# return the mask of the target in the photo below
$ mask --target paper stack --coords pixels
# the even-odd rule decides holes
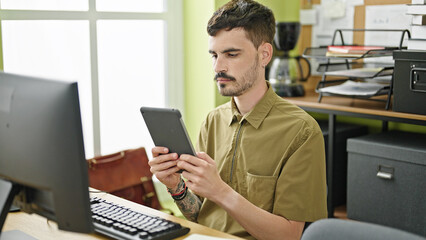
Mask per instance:
[[[389,88],[389,85],[381,84],[377,83],[359,82],[348,80],[342,84],[338,85],[321,88],[315,91],[321,93],[332,94],[345,96],[349,96],[370,97],[379,95],[386,94]]]
[[[407,49],[418,50],[426,50],[426,0],[412,0],[411,4],[407,5],[407,14],[412,15],[411,30],[411,37],[408,41]]]
[[[340,57],[360,57],[362,56],[369,51],[374,50],[383,50],[386,48],[379,46],[364,46],[344,45],[329,45],[326,54],[326,56]]]

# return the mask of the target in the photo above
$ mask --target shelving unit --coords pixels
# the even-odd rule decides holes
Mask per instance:
[[[376,58],[380,57],[391,56],[394,50],[403,49],[402,45],[406,35],[410,39],[410,32],[405,29],[336,29],[332,39],[331,45],[336,45],[337,40],[340,40],[342,46],[347,46],[344,41],[343,32],[347,31],[395,32],[400,34],[399,46],[383,46],[383,49],[377,49],[369,50],[362,54],[356,55],[349,55],[327,56],[328,46],[320,47],[309,47],[304,50],[303,56],[307,58],[312,58],[325,61],[325,63],[320,64],[318,71],[323,71],[322,78],[318,83],[316,87],[316,92],[319,93],[318,102],[321,102],[323,96],[334,96],[356,98],[367,100],[385,102],[385,109],[389,110],[393,85],[393,65],[385,64],[381,66],[373,68],[352,68],[358,63],[366,65],[362,60],[369,58]],[[376,89],[377,91],[366,94],[361,93],[363,89]],[[340,84],[342,92],[339,93],[335,86],[328,88],[326,86]],[[372,98],[380,95],[387,95],[386,99],[380,98]],[[355,88],[352,94],[347,90],[351,87]],[[327,79],[331,75],[333,79]],[[358,81],[358,85],[353,83]],[[326,90],[333,89],[333,91]]]
[[[327,172],[332,173],[336,167],[333,163],[338,160],[336,153],[337,146],[336,137],[336,131],[337,117],[340,116],[353,117],[378,121],[382,123],[382,131],[388,131],[388,122],[411,124],[426,127],[426,115],[414,114],[390,111],[384,110],[382,104],[374,101],[366,101],[359,99],[342,98],[333,96],[324,98],[322,103],[318,103],[318,94],[313,91],[307,91],[305,96],[301,97],[287,97],[286,100],[300,107],[308,112],[327,114],[328,116],[328,148],[326,149],[327,155]],[[338,213],[334,212],[335,204],[334,189],[336,189],[336,179],[333,178],[333,174],[327,174],[327,186],[328,192],[327,205],[329,217],[339,217],[342,212]]]

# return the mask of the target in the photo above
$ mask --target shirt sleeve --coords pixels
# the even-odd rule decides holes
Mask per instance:
[[[326,190],[325,151],[323,135],[318,125],[313,127],[305,125],[299,132],[293,144],[295,144],[293,153],[288,158],[278,178],[274,200],[273,213],[284,217],[290,220],[310,222],[327,217]]]

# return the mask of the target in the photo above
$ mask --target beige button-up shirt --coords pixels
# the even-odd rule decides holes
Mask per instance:
[[[208,115],[201,128],[198,143],[198,150],[205,152],[216,161],[221,178],[236,191],[255,205],[267,211],[291,220],[310,222],[327,217],[326,197],[325,151],[322,133],[316,121],[309,115],[298,107],[286,101],[280,97],[269,87],[268,91],[251,112],[243,116],[239,113],[233,100],[216,108]],[[218,230],[249,239],[254,239],[234,220],[224,210],[208,199],[204,199],[198,218],[199,223]]]

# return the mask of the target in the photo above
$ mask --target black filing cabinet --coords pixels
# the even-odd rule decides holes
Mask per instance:
[[[418,50],[402,50],[398,51],[394,51],[393,55],[395,60],[394,78],[393,87],[393,111],[394,111],[426,115],[426,51]]]
[[[348,178],[347,211],[348,218],[380,224],[404,230],[421,235],[426,236],[426,134],[391,131],[348,139],[347,143],[348,159]]]
[[[344,123],[338,122],[335,127],[334,152],[333,170],[332,176],[333,182],[332,193],[332,199],[333,207],[334,207],[346,204],[347,181],[347,159],[346,144],[348,138],[360,136],[368,134],[368,129],[366,126]],[[318,122],[323,134],[326,152],[327,154],[328,146],[328,140],[329,134],[328,125],[328,121],[318,121]]]

